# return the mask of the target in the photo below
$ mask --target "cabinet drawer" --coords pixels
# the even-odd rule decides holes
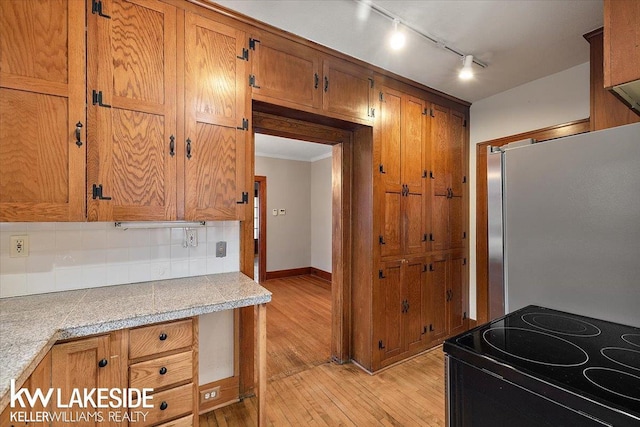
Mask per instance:
[[[162,424],[156,427],[192,427],[193,423],[193,415],[189,415],[189,416],[181,418]]]
[[[130,330],[129,339],[129,359],[135,359],[141,357],[155,354],[190,346],[192,343],[192,320],[188,319],[182,321],[153,325]]]
[[[155,425],[169,419],[188,414],[193,412],[193,383],[185,385],[157,393],[153,395],[153,404],[154,408],[150,408],[143,426]]]
[[[134,364],[129,367],[129,382],[131,388],[150,388],[157,389],[162,388],[192,379],[193,356],[191,351],[158,358],[147,361]]]

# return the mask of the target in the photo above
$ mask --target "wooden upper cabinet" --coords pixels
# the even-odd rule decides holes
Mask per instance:
[[[309,47],[266,32],[253,34],[250,43],[253,50],[252,67],[249,84],[252,86],[253,98],[293,108],[307,108],[320,109],[322,105],[322,83],[321,57],[320,53]]]
[[[640,79],[640,0],[604,0],[604,87],[611,87]]]
[[[248,189],[245,185],[246,152],[250,116],[247,111],[247,61],[242,54],[247,48],[246,36],[244,32],[188,12],[186,16],[185,59],[185,95],[186,103],[185,126],[185,218],[191,220],[211,219],[222,220],[243,219],[244,205],[237,202],[249,197]]]
[[[430,143],[431,155],[429,156],[431,161],[431,169],[429,174],[431,181],[431,187],[432,195],[437,196],[447,196],[450,182],[448,175],[448,163],[449,137],[450,133],[449,129],[450,117],[448,109],[434,104],[430,110],[431,119],[430,124]]]
[[[323,110],[329,113],[362,120],[372,120],[375,114],[373,107],[374,86],[373,73],[346,61],[335,58],[324,58],[323,63],[323,79],[322,83],[323,93]]]
[[[402,151],[402,124],[403,112],[402,93],[388,88],[382,88],[380,92],[380,104],[379,125],[377,130],[380,136],[380,163],[378,169],[383,184],[388,190],[394,188],[399,192],[403,183],[401,173]]]
[[[83,1],[47,1],[1,0],[0,8],[0,221],[82,221],[85,217],[85,160],[86,156],[85,83],[85,44],[84,27],[85,5]]]
[[[176,9],[164,3],[146,0],[102,0],[103,12],[111,18],[88,13],[88,69],[89,75],[87,89],[89,128],[88,177],[88,219],[95,221],[124,220],[176,220]]]

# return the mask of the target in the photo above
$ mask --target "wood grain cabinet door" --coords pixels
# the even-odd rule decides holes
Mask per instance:
[[[176,216],[176,9],[164,3],[147,0],[102,0],[102,12],[110,18],[88,12],[88,85],[87,90],[89,126],[88,179],[88,219],[94,221],[125,220],[174,220]]]
[[[185,94],[185,149],[185,218],[191,220],[232,220],[243,219],[245,205],[239,204],[245,192],[248,203],[249,192],[245,177],[246,151],[250,117],[247,112],[247,62],[243,57],[243,49],[247,49],[246,36],[244,32],[187,12],[185,30]]]
[[[85,85],[85,44],[84,27],[85,5],[83,1],[48,1],[1,0],[0,5],[0,221],[83,221],[85,217],[85,160],[86,156]]]
[[[377,282],[377,290],[375,294],[374,331],[374,366],[380,366],[381,362],[399,355],[404,352],[405,341],[403,336],[402,325],[403,314],[404,288],[402,281],[402,260],[382,263]]]
[[[275,104],[293,108],[318,109],[322,107],[322,92],[324,83],[321,73],[321,58],[320,53],[309,47],[266,32],[252,35],[254,54],[252,61],[251,81],[253,99],[270,102]]]
[[[324,58],[323,63],[323,75],[322,88],[323,110],[333,115],[339,115],[366,121],[372,121],[374,113],[372,109],[374,81],[371,73],[355,65],[336,58]]]
[[[427,332],[423,318],[423,308],[422,306],[426,299],[424,294],[427,292],[426,281],[428,273],[424,257],[409,258],[404,266],[404,274],[403,281],[405,288],[405,297],[406,303],[404,308],[403,334],[405,341],[405,348],[412,352],[418,350],[423,349],[426,342]]]
[[[448,335],[451,336],[458,334],[466,330],[467,320],[467,288],[466,279],[467,261],[463,254],[452,254],[448,262],[449,266],[447,285],[449,295],[447,303],[447,317]]]
[[[74,389],[113,388],[121,388],[125,385],[120,382],[121,375],[118,371],[120,365],[117,358],[111,358],[110,349],[110,335],[104,335],[55,345],[51,351],[52,358],[51,379],[52,388],[60,390],[61,402],[68,402]],[[109,423],[108,408],[94,410],[103,413],[104,423],[100,423],[92,418],[82,425],[89,426],[102,426],[117,425],[113,423]],[[54,401],[53,412],[82,412],[82,408],[75,405],[68,408],[57,408]],[[52,426],[59,426],[68,425],[62,420],[53,422]],[[86,411],[94,412],[93,407]]]
[[[448,300],[448,265],[446,256],[436,256],[429,260],[426,282],[424,322],[427,327],[430,341],[437,341],[443,339],[447,334],[447,329],[448,325],[446,316]]]

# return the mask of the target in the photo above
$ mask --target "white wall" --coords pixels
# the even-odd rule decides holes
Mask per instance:
[[[311,201],[310,189],[311,185],[311,170],[309,162],[255,156],[255,175],[267,176],[267,271],[275,271],[305,267],[309,267],[311,262],[311,215],[310,211]],[[272,216],[272,209],[286,209],[286,215]]]
[[[470,109],[470,221],[470,317],[476,319],[476,226],[475,222],[476,210],[476,144],[489,140],[586,118],[590,116],[590,101],[589,97],[590,85],[589,63],[585,63],[566,70],[525,84],[474,103]]]
[[[317,268],[326,272],[332,272],[332,157],[311,162],[311,267]]]

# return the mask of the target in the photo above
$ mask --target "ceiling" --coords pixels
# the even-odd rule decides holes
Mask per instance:
[[[219,4],[390,71],[464,100],[474,102],[528,82],[589,61],[589,46],[582,35],[603,25],[603,0],[468,0],[446,1],[427,0],[419,1],[373,0],[374,4],[385,9],[422,32],[461,52],[472,55],[489,66],[485,69],[475,66],[476,77],[468,82],[459,80],[456,73],[462,66],[461,58],[407,30],[407,43],[401,51],[390,51],[387,39],[392,27],[391,21],[355,0],[219,0]]]

